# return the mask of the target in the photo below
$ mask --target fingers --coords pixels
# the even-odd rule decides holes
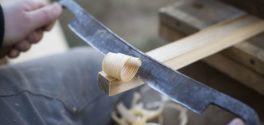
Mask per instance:
[[[10,47],[5,47],[1,48],[0,53],[0,58],[3,58],[7,56],[11,49],[13,49],[13,46],[8,46]]]
[[[237,119],[232,120],[228,125],[245,125],[241,119],[235,118]]]
[[[61,14],[62,13],[62,9],[61,5],[57,4],[59,3],[53,3],[55,4],[45,6],[39,9],[37,9],[33,11],[29,12],[29,17],[31,21],[31,23],[30,21],[32,27],[31,27],[33,30],[38,29],[45,26],[52,24]]]
[[[44,34],[42,30],[43,29],[38,29],[40,30],[37,30],[29,35],[27,38],[28,41],[33,44],[37,43],[42,39]]]
[[[21,42],[20,42],[16,45],[14,49],[20,51],[20,52],[24,52],[28,51],[31,47],[31,43],[28,41],[23,41]]]
[[[27,0],[28,2],[27,4],[23,4],[22,6],[24,12],[19,11],[17,12],[21,12],[20,15],[23,14],[27,14],[23,16],[20,17],[26,17],[24,21],[21,21],[23,34],[19,36],[16,38],[12,37],[12,41],[23,41],[21,42],[15,42],[15,44],[10,50],[6,52],[8,54],[5,54],[11,58],[15,58],[18,57],[21,52],[25,52],[29,50],[30,49],[32,44],[39,42],[42,38],[45,31],[50,31],[54,24],[56,20],[60,15],[62,12],[62,6],[57,3],[50,5],[48,5],[44,3],[42,3],[37,0],[35,1],[31,0]],[[19,20],[16,18],[12,19],[9,20]],[[26,23],[31,25],[25,25],[27,26],[23,27]],[[15,32],[14,32],[14,34],[20,34]],[[16,17],[18,16],[14,16],[12,17]],[[25,2],[27,1],[22,1]],[[20,26],[15,26],[18,27]]]
[[[20,54],[20,52],[18,50],[14,49],[12,49],[8,54],[7,56],[10,58],[15,58],[19,56]]]
[[[10,50],[7,55],[10,58],[17,58],[20,54],[21,52],[25,52],[29,50],[31,48],[32,44],[38,43],[42,38],[44,34],[44,33],[43,29],[38,29],[40,30],[37,30],[30,34],[27,38],[27,39],[21,42],[19,42],[11,49]]]
[[[24,5],[25,5],[25,9],[26,11],[30,11],[38,9],[43,7],[47,5],[48,4],[38,0],[25,0],[27,1],[23,1]]]
[[[51,30],[55,24],[55,22],[52,22],[52,23],[48,25],[43,28],[44,31],[51,31]]]
[[[11,48],[7,54],[8,57],[11,58],[15,58],[19,56],[21,52],[25,52],[29,50],[31,47],[31,43],[28,41],[24,40],[24,41],[17,43],[12,49]]]

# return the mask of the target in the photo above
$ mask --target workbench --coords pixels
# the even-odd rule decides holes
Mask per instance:
[[[264,48],[264,34],[260,34],[221,52],[205,58],[201,61],[181,70],[182,71],[195,78],[216,89],[217,89],[242,101],[253,107],[259,114],[262,120],[264,119]],[[223,2],[211,0],[179,0],[174,5],[170,5],[161,9],[160,12],[160,36],[169,42],[175,41],[213,25],[235,18],[239,15],[246,13],[246,12]],[[238,1],[230,3],[240,3],[237,7],[243,8],[252,8],[252,4],[250,7],[244,6],[240,7],[243,2]],[[250,9],[245,10],[255,14],[260,14],[255,11],[250,11]]]

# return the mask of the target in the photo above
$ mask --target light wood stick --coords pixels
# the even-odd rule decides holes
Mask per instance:
[[[214,54],[218,52],[259,34],[264,31],[264,21],[253,16],[245,15],[247,16],[242,16],[235,19],[229,20],[223,22],[207,28],[201,31],[190,36],[162,47],[158,48],[146,53],[146,54],[167,66],[175,70],[182,68],[199,60]],[[106,91],[108,95],[112,96],[121,93],[139,86],[144,84],[144,82],[137,78],[127,83],[114,81],[105,77],[101,74],[99,74],[99,85],[101,84],[100,81],[105,81],[104,83],[108,91]]]

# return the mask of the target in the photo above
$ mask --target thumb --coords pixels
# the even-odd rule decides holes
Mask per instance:
[[[44,26],[49,25],[49,24],[54,22],[61,14],[62,13],[62,9],[61,5],[57,4],[59,3],[53,3],[55,4],[48,5],[43,7],[30,12],[29,13],[29,17],[31,21],[30,24],[31,22],[31,29],[34,30],[38,29]]]

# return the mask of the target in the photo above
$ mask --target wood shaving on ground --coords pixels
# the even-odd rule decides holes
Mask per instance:
[[[141,96],[139,93],[135,93],[132,101],[132,105],[131,108],[128,109],[122,102],[117,105],[117,111],[112,112],[112,119],[119,125],[163,125],[163,119],[164,119],[162,114],[164,110],[164,109],[168,108],[173,109],[179,112],[180,112],[179,119],[180,120],[179,125],[186,125],[188,121],[187,110],[184,108],[175,103],[169,101],[168,97],[162,96],[160,97],[162,97],[161,101],[147,105],[145,109],[142,102],[140,102]],[[154,110],[152,110],[146,109],[149,107],[159,107]],[[155,121],[157,122],[152,122]]]

